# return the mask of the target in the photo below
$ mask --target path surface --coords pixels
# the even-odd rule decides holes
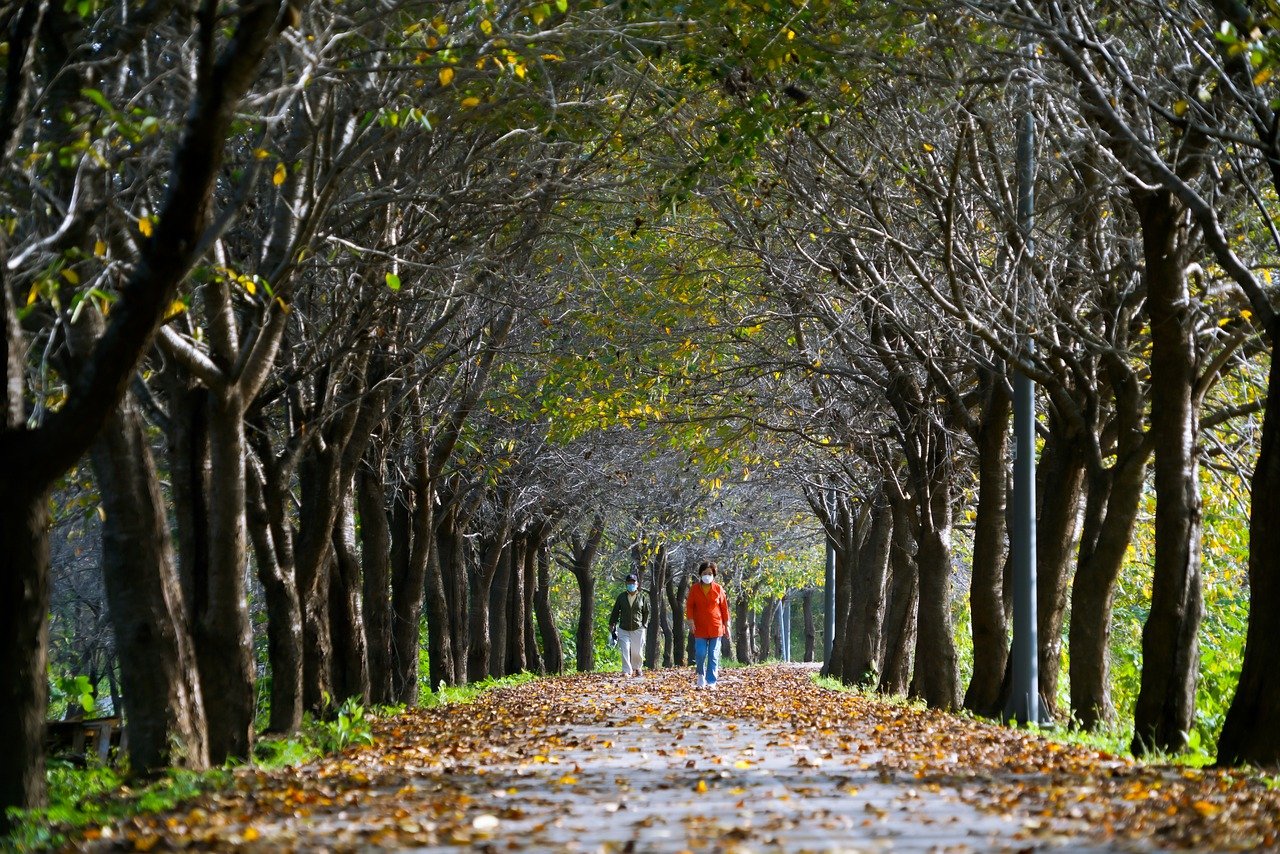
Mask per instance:
[[[101,849],[169,847],[330,850],[408,847],[424,851],[456,850],[461,845],[488,851],[828,851],[1151,850],[1158,847],[1275,846],[1280,797],[1251,782],[1179,769],[1140,768],[1115,757],[1044,742],[1001,728],[818,688],[805,667],[778,666],[727,671],[713,691],[693,691],[688,669],[666,671],[634,681],[606,674],[550,680],[492,692],[473,704],[414,712],[385,723],[377,746],[289,772],[241,774],[236,791],[210,798],[181,814],[133,821],[88,846]]]

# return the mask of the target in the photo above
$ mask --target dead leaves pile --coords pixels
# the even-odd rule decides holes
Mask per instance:
[[[1005,728],[821,688],[800,668],[759,667],[727,672],[715,691],[693,691],[689,669],[661,671],[644,679],[645,699],[628,718],[617,713],[618,677],[583,675],[543,680],[490,692],[470,703],[414,711],[375,723],[376,743],[310,765],[270,773],[251,769],[237,774],[234,788],[202,799],[178,813],[140,818],[87,833],[76,847],[93,850],[292,848],[364,849],[371,847],[462,845],[495,850],[534,846],[567,799],[594,800],[606,814],[625,808],[627,780],[610,778],[611,795],[578,783],[596,770],[582,756],[638,750],[613,743],[610,733],[628,728],[666,734],[646,761],[663,763],[691,796],[734,785],[731,775],[753,773],[757,762],[784,749],[831,790],[857,796],[849,780],[868,775],[905,785],[906,797],[956,796],[981,809],[1016,815],[1030,834],[1052,835],[1065,819],[1092,829],[1100,839],[1146,839],[1164,847],[1248,848],[1276,845],[1280,795],[1249,779],[1222,772],[1142,766],[1112,755],[1042,740]],[[767,734],[732,757],[710,757],[685,749],[681,729],[691,723]],[[742,829],[698,826],[694,815],[687,837],[726,840]],[[518,839],[509,837],[508,821],[537,821]],[[798,789],[786,796],[803,802],[808,793]],[[849,818],[832,818],[834,832]]]
[[[1280,839],[1280,791],[1269,790],[1256,779],[1226,771],[1145,765],[1102,752],[1055,742],[1003,727],[934,711],[879,702],[860,695],[823,689],[796,668],[764,667],[735,671],[733,692],[700,692],[686,700],[711,716],[746,719],[786,727],[788,741],[806,742],[821,750],[816,760],[877,771],[883,779],[914,779],[926,784],[960,788],[962,798],[981,809],[1029,816],[1028,826],[1057,817],[1081,820],[1096,829],[1101,839],[1150,840],[1163,847],[1211,847],[1218,850],[1275,846]]]

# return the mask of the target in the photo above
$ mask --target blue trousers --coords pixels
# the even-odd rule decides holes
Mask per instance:
[[[705,677],[706,684],[714,684],[717,680],[717,669],[719,658],[719,638],[706,639],[702,638],[695,638],[694,647],[697,675]]]

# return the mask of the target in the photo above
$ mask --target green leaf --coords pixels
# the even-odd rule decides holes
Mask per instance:
[[[568,0],[555,0],[555,6],[558,11],[562,13],[566,13],[568,8]]]
[[[385,278],[387,286],[393,291],[399,291],[401,287],[401,281],[398,275],[391,273],[387,273]]]

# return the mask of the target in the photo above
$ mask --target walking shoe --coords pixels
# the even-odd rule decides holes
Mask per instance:
[[[698,689],[703,689],[708,687],[704,676],[698,675],[695,687]]]

